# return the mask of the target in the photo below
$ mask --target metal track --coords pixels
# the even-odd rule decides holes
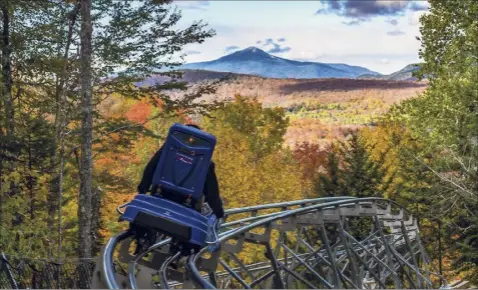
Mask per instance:
[[[169,255],[169,238],[159,241],[147,250],[135,256],[130,255],[131,238],[126,232],[113,237],[103,249],[93,279],[92,288],[179,288],[335,288],[435,288],[447,286],[447,281],[436,272],[428,257],[420,240],[417,222],[408,212],[393,201],[379,198],[367,198],[336,197],[304,200],[233,209],[226,212],[227,223],[223,224],[220,233],[221,251],[211,254],[204,248],[198,253],[183,257]],[[128,274],[118,271],[120,263],[128,264]],[[176,259],[177,270],[168,266]]]

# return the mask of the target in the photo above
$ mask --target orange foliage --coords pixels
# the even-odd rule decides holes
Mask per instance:
[[[108,167],[114,165],[114,161],[115,162],[112,158],[105,157],[103,158],[99,158],[99,159],[95,161],[95,166],[99,167],[100,168]]]
[[[109,135],[110,138],[116,142],[118,142],[121,138],[119,134],[117,133],[113,133]]]
[[[146,99],[141,101],[133,105],[125,115],[125,117],[129,120],[133,122],[142,123],[144,123],[149,115],[151,114],[153,107],[151,104],[147,103]]]

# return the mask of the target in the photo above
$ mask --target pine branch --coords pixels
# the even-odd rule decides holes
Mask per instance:
[[[445,177],[428,165],[415,155],[412,153],[407,149],[405,149],[414,159],[424,166],[429,170],[442,181],[452,184],[454,187],[468,194],[473,197],[477,197],[475,196],[477,195],[468,189],[454,182],[453,180],[445,178]]]

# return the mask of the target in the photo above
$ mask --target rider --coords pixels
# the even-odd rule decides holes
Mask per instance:
[[[211,161],[208,171],[205,184],[204,191],[205,200],[208,204],[218,219],[224,218],[224,211],[222,201],[220,197],[217,179],[215,172],[215,164]],[[152,194],[156,194],[160,189],[156,184],[151,188],[153,176],[160,158],[163,147],[161,147],[154,155],[148,163],[144,170],[141,182],[138,186],[138,192],[141,194],[146,194],[149,190]],[[179,203],[183,202],[181,195],[170,194],[166,193],[163,197]],[[192,124],[185,125],[191,127],[201,130],[199,126]],[[198,209],[197,205],[195,209]]]

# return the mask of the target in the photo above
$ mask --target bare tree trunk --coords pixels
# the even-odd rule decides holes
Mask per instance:
[[[81,132],[81,152],[80,185],[78,214],[79,220],[79,258],[90,258],[92,251],[92,237],[91,232],[92,220],[92,126],[93,120],[92,115],[93,111],[92,102],[92,80],[91,65],[92,43],[91,0],[81,0],[81,30],[80,34],[81,44],[80,60],[81,64],[81,78],[80,82],[81,90],[82,121]]]
[[[80,3],[77,3],[75,7],[69,14],[68,31],[63,56],[63,66],[59,76],[59,80],[56,93],[56,101],[55,127],[53,147],[51,159],[51,167],[52,177],[50,191],[48,197],[48,214],[47,225],[51,233],[54,231],[54,224],[55,214],[58,209],[58,234],[61,235],[61,203],[63,175],[64,161],[64,156],[65,128],[67,123],[66,116],[66,95],[67,91],[64,85],[67,83],[69,63],[69,52],[73,36],[73,31],[79,11]],[[61,254],[61,238],[59,235],[58,242],[58,253]]]
[[[8,7],[8,1],[4,0],[1,7],[2,15],[3,28],[2,33],[2,64],[3,86],[3,93],[5,112],[5,121],[7,136],[8,141],[14,141],[10,139],[13,137],[14,125],[14,111],[12,95],[12,86],[11,63],[11,48],[9,40],[10,40],[10,13]]]

